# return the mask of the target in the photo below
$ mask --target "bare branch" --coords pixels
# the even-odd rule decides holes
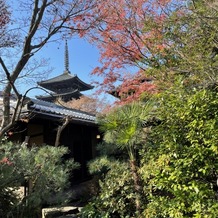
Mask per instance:
[[[55,147],[57,147],[60,143],[60,137],[62,132],[68,124],[70,121],[70,119],[67,115],[64,119],[64,121],[62,125],[58,126],[57,135],[56,133]]]
[[[10,74],[1,57],[0,58],[0,62],[6,74],[7,79],[12,87],[17,97],[21,96],[20,95],[14,84],[11,80]]]

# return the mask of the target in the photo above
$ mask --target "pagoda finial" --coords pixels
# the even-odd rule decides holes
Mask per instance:
[[[70,73],[69,68],[69,59],[68,48],[67,39],[65,42],[65,69],[64,73]]]

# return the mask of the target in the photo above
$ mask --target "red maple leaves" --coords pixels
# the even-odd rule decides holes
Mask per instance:
[[[92,16],[96,18],[93,28],[87,29],[85,36],[92,43],[98,46],[100,54],[100,65],[94,69],[92,73],[103,78],[99,85],[102,91],[109,91],[119,85],[119,93],[129,93],[129,90],[134,90],[131,96],[132,99],[137,99],[144,92],[153,92],[155,87],[154,83],[146,82],[146,70],[150,67],[157,66],[159,63],[155,60],[157,55],[160,53],[164,54],[164,53],[167,48],[167,44],[164,39],[163,35],[164,33],[163,24],[168,15],[168,12],[172,10],[175,4],[179,5],[184,1],[170,0],[121,0],[117,1],[105,0],[100,0],[92,12]],[[140,77],[145,77],[144,82],[140,82],[143,80],[137,79]],[[126,78],[128,74],[133,75],[127,79]]]

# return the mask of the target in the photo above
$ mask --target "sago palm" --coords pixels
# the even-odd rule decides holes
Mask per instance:
[[[140,184],[140,177],[138,171],[138,167],[136,158],[137,150],[138,145],[142,144],[145,139],[146,134],[143,128],[143,122],[147,120],[151,115],[151,113],[154,108],[151,102],[144,103],[140,102],[136,102],[120,107],[118,107],[108,114],[103,117],[99,118],[100,129],[104,132],[104,140],[108,143],[114,144],[114,145],[128,152],[130,168],[134,184],[134,190],[136,194],[135,200],[136,212],[140,214],[141,206],[141,202],[142,188]]]

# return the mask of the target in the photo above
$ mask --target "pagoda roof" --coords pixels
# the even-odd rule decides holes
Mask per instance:
[[[67,41],[66,40],[65,47],[65,54],[64,58],[65,62],[65,68],[63,73],[62,74],[47,80],[41,81],[37,83],[40,86],[52,92],[50,95],[44,96],[37,96],[37,98],[51,102],[56,100],[59,96],[63,99],[61,100],[68,101],[72,99],[72,98],[77,99],[81,96],[82,96],[81,91],[86,91],[94,88],[95,87],[91,85],[82,81],[76,74],[71,74],[69,70],[69,58]]]
[[[44,88],[55,92],[60,92],[61,89],[65,90],[68,89],[74,90],[76,89],[80,91],[85,91],[93,88],[95,87],[82,81],[77,75],[73,75],[68,72],[65,71],[64,73],[60,75],[50,79],[39,82],[37,84]]]
[[[67,101],[74,99],[77,99],[83,95],[77,90],[74,90],[74,91],[66,93],[62,93],[58,94],[54,93],[50,93],[50,95],[44,95],[36,96],[37,99],[43,100],[51,102],[55,102],[53,101],[57,100],[58,97],[62,98],[62,100]]]

